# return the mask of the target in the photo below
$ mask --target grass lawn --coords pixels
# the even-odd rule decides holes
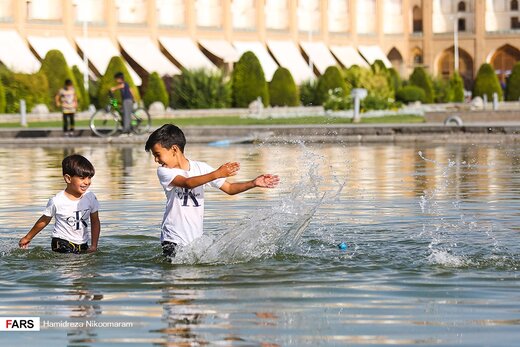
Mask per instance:
[[[353,120],[345,118],[323,117],[319,116],[311,117],[287,118],[275,119],[263,119],[241,118],[238,116],[217,116],[213,117],[179,118],[159,119],[153,119],[153,126],[159,126],[166,123],[173,123],[179,126],[209,126],[260,125],[301,125],[324,124],[351,124]],[[421,123],[425,121],[423,117],[414,115],[404,115],[400,116],[387,116],[371,118],[362,118],[361,123],[368,123],[372,124],[383,123]],[[52,127],[61,128],[63,122],[59,121],[48,121],[46,122],[37,122],[29,123],[29,128],[37,128]],[[13,128],[20,127],[19,123],[0,123],[0,128]],[[88,127],[88,120],[76,121],[76,127]]]

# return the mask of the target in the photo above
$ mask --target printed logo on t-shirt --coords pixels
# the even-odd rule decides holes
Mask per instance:
[[[78,211],[74,211],[74,215],[67,218],[66,220],[69,225],[75,228],[75,230],[80,230],[82,226],[87,227],[88,226],[87,222],[89,218],[89,215],[90,209],[84,209],[86,210]]]
[[[194,192],[193,190],[186,188],[182,189],[176,189],[176,191],[178,198],[182,200],[182,206],[186,207],[189,206],[199,207],[201,205],[200,204],[197,199],[201,194],[198,192]]]

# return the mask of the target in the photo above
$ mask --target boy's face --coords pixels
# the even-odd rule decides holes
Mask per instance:
[[[171,168],[175,168],[179,166],[179,161],[178,154],[181,153],[179,148],[177,146],[173,146],[170,148],[166,148],[158,143],[152,146],[151,151],[154,157],[155,162],[164,167]]]
[[[67,190],[71,193],[81,195],[85,193],[87,191],[91,184],[91,177],[87,177],[71,176],[67,174],[65,176],[64,174],[64,179],[67,184]]]
[[[115,79],[116,83],[120,84],[124,82],[125,81],[121,78],[117,78]]]

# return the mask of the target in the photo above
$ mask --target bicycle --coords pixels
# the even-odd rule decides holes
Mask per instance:
[[[90,117],[90,128],[94,134],[100,137],[108,137],[112,136],[123,129],[123,118],[121,113],[119,110],[119,101],[110,93],[108,105],[104,108],[98,110]],[[131,132],[137,135],[141,135],[149,132],[151,125],[151,116],[144,108],[139,107],[132,111],[130,125]]]

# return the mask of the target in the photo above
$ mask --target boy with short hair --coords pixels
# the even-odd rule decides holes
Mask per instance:
[[[55,97],[55,102],[57,107],[61,107],[63,116],[63,129],[65,136],[70,136],[74,135],[74,129],[75,125],[74,118],[78,103],[77,96],[74,88],[73,83],[70,79],[66,79],[64,83],[64,87],[59,90]]]
[[[279,184],[279,176],[268,174],[260,175],[254,180],[238,183],[227,182],[225,178],[236,175],[240,167],[238,163],[226,163],[216,170],[204,162],[192,161],[185,157],[184,152],[186,141],[184,134],[181,129],[172,124],[165,124],[150,135],[145,146],[145,150],[152,153],[156,162],[161,165],[156,172],[167,197],[167,202],[161,229],[161,244],[165,255],[171,257],[175,256],[177,246],[189,244],[203,234],[204,199],[204,187],[209,186],[217,188],[230,195],[241,193],[256,187],[273,188]]]
[[[129,85],[125,80],[123,72],[119,72],[114,75],[116,85],[110,89],[112,93],[117,90],[121,90],[122,103],[123,113],[123,133],[130,133],[131,117],[135,97],[132,90]]]
[[[93,165],[83,156],[75,154],[65,158],[62,162],[62,170],[64,179],[67,187],[50,199],[43,214],[27,234],[19,242],[20,248],[27,248],[33,238],[50,223],[51,219],[55,216],[55,224],[52,236],[51,247],[53,251],[61,253],[73,253],[96,252],[100,233],[100,222],[98,214],[99,204],[95,195],[88,190],[95,172]],[[87,246],[91,233],[91,247]]]

